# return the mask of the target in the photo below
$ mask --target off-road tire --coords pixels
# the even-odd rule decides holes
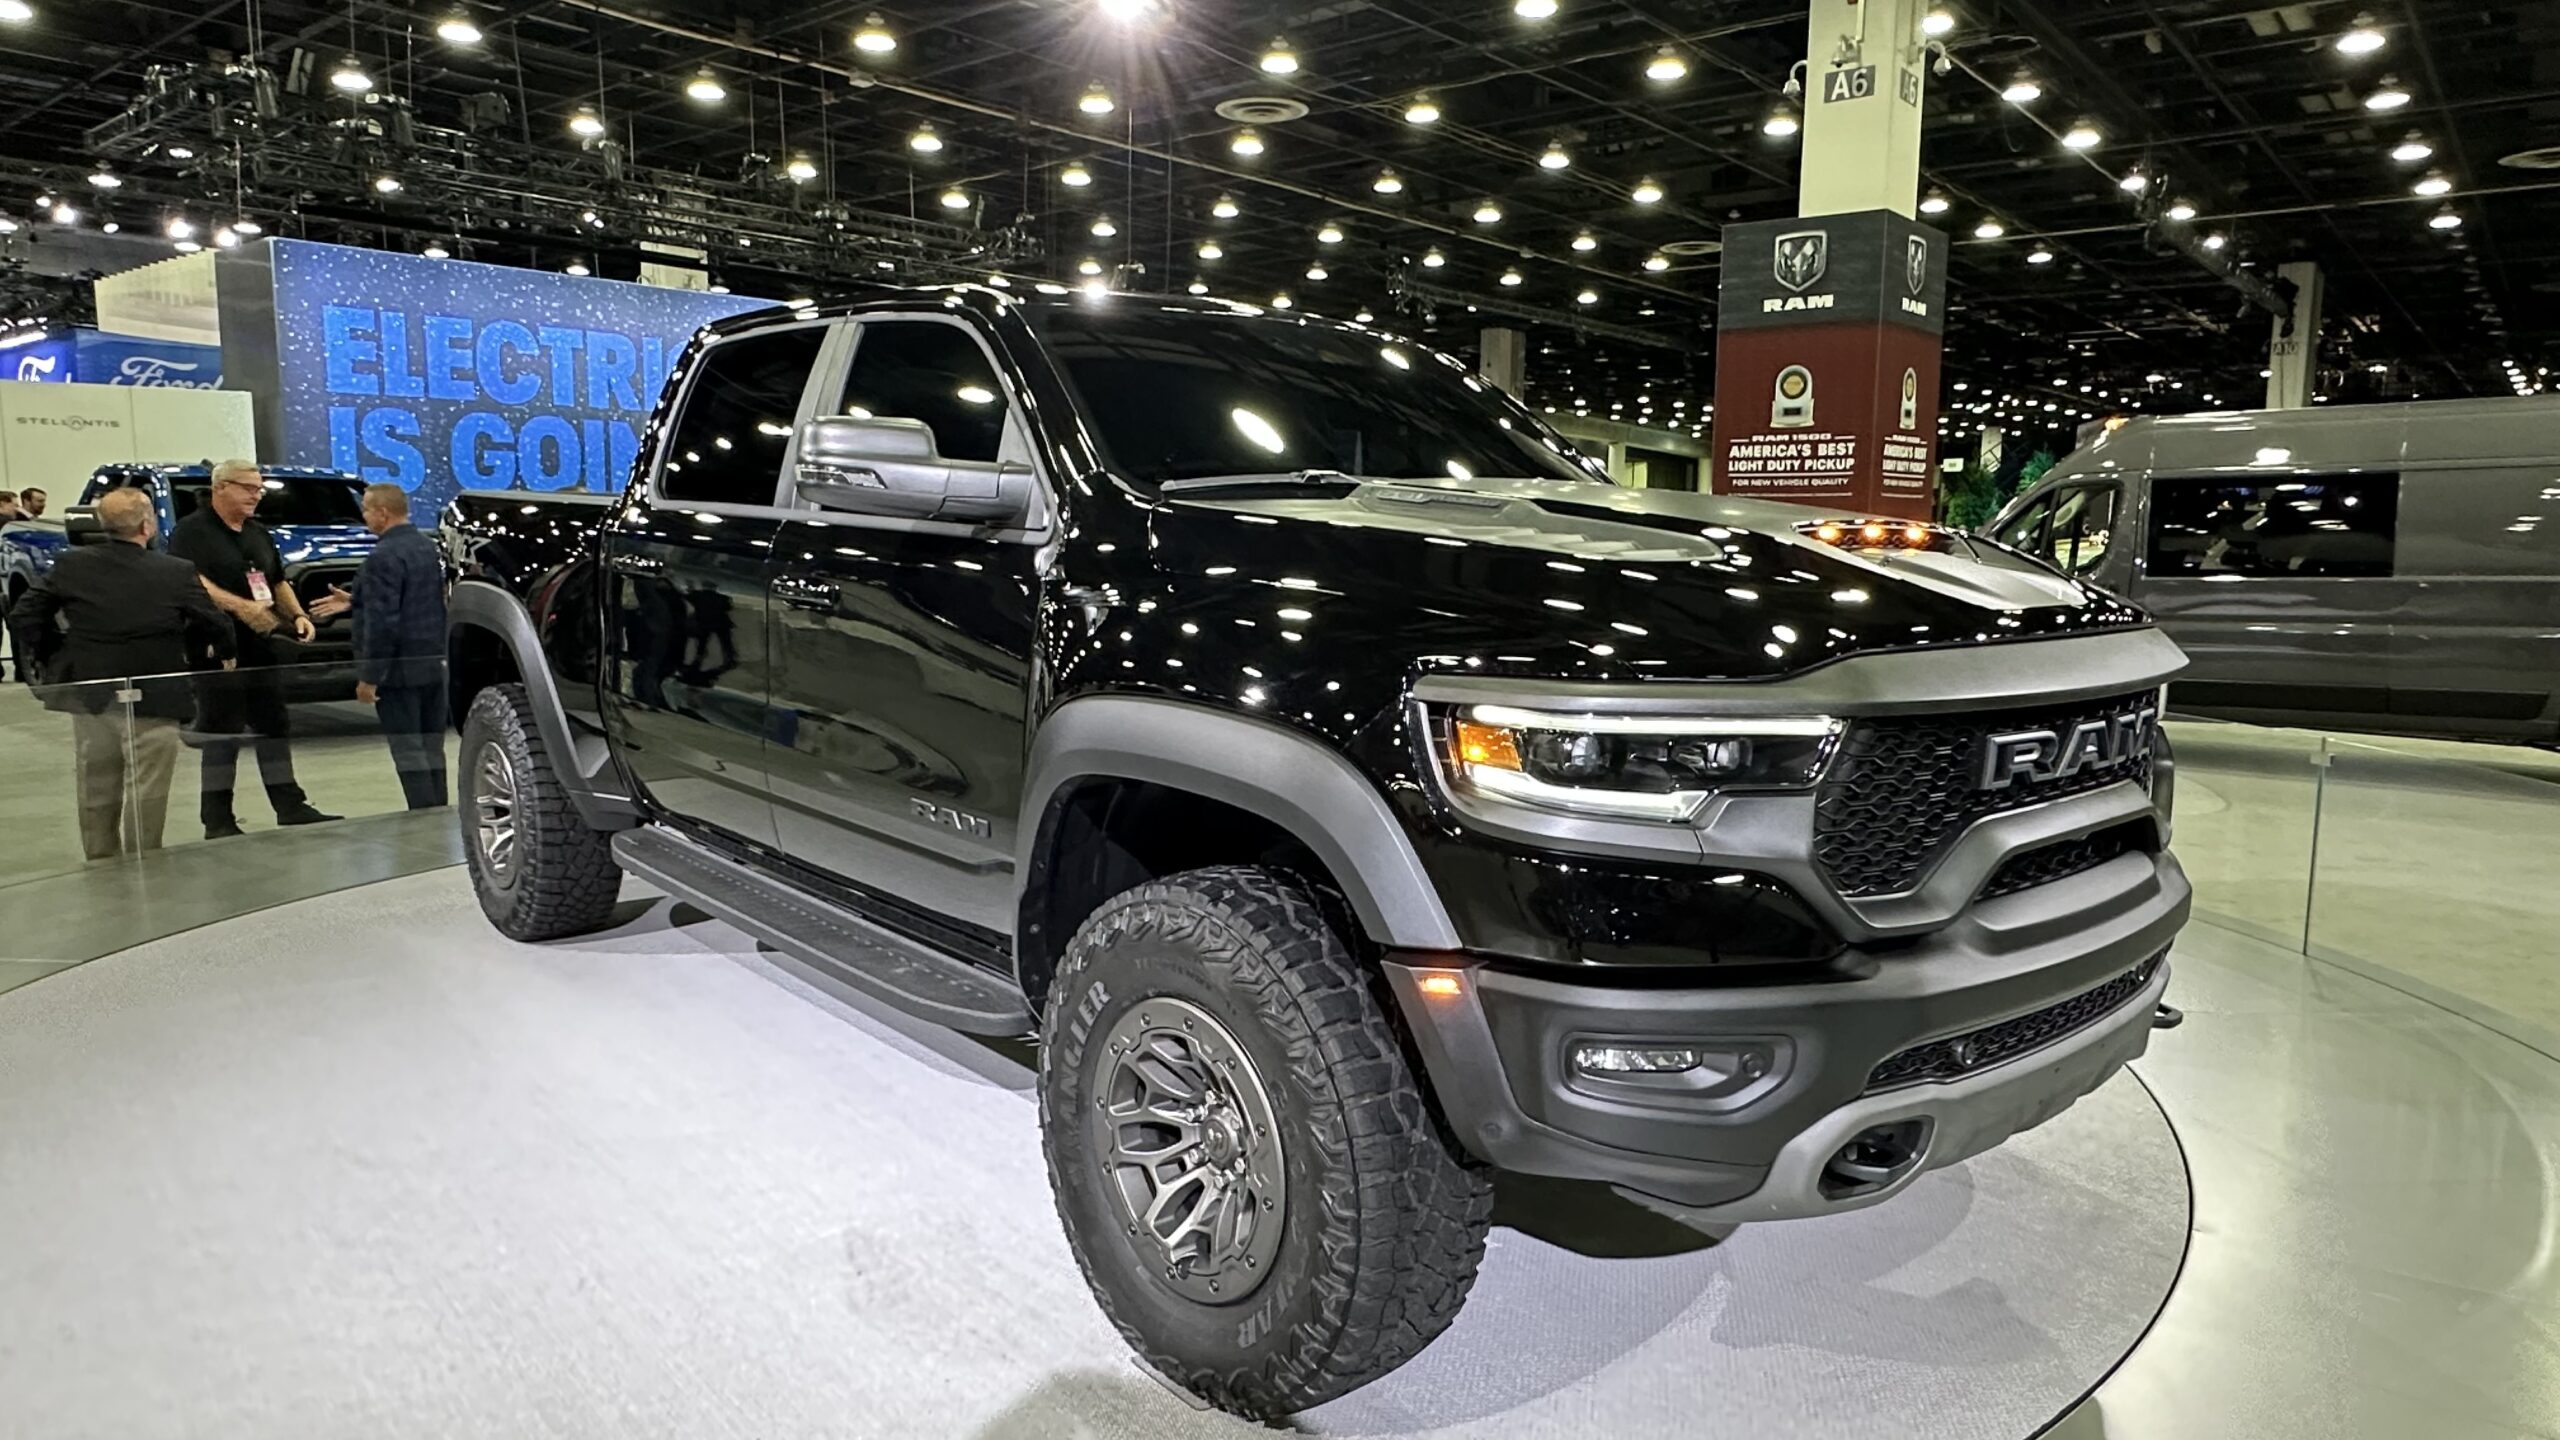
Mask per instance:
[[[586,825],[547,752],[523,684],[509,683],[484,688],[474,699],[462,727],[457,799],[467,864],[481,908],[498,931],[519,941],[540,942],[589,932],[605,924],[618,900],[622,876],[613,859],[608,837]],[[514,788],[514,845],[506,863],[494,863],[485,848],[481,827],[487,759],[492,750],[503,759]]]
[[[1247,866],[1190,871],[1138,886],[1106,902],[1076,931],[1047,998],[1038,1076],[1044,1146],[1057,1206],[1079,1264],[1101,1307],[1133,1348],[1169,1380],[1223,1410],[1266,1419],[1300,1411],[1364,1386],[1414,1357],[1453,1321],[1476,1277],[1492,1206],[1491,1175],[1454,1146],[1407,1060],[1376,986],[1307,883],[1287,873]],[[1167,1284],[1159,1252],[1130,1223],[1086,1124],[1111,1061],[1102,1040],[1121,1019],[1160,996],[1200,1008],[1231,1034],[1259,1073],[1283,1142],[1286,1203],[1278,1250],[1258,1288],[1228,1303],[1201,1303]]]

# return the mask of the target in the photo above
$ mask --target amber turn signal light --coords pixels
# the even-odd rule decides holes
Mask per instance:
[[[1508,729],[1461,720],[1455,723],[1452,745],[1455,758],[1463,764],[1515,771],[1523,769],[1513,731]]]

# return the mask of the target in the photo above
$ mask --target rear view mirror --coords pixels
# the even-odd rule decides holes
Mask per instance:
[[[953,460],[940,457],[930,426],[915,419],[836,416],[811,421],[802,431],[795,480],[799,495],[814,506],[846,513],[979,524],[1019,523],[1028,512],[1033,477],[1029,467],[1004,463]]]

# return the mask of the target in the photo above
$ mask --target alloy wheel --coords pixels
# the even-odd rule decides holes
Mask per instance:
[[[492,881],[503,887],[511,883],[515,870],[519,829],[517,818],[518,792],[512,765],[502,746],[493,740],[482,745],[477,761],[473,800],[473,834],[478,851]]]

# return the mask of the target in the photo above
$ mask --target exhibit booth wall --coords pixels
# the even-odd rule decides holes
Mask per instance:
[[[187,463],[238,456],[259,458],[250,396],[235,392],[166,387],[16,382],[0,382],[0,488],[43,487],[67,504],[100,465],[121,462]]]

